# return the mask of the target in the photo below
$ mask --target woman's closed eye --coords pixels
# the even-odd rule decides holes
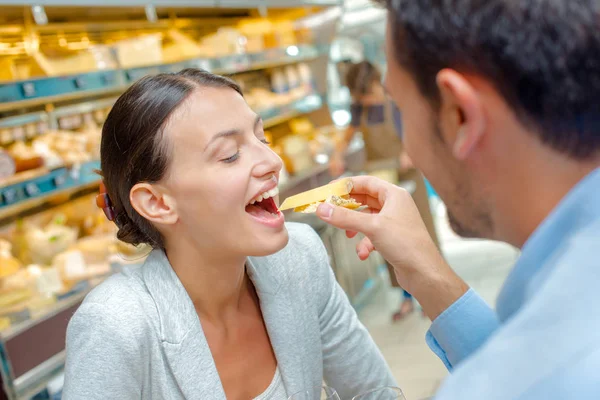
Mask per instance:
[[[221,160],[223,162],[229,164],[233,163],[239,159],[241,154],[242,153],[238,150],[235,154],[231,156]],[[262,143],[268,146],[268,145],[272,144],[265,138],[261,139],[259,139],[261,143]]]
[[[239,159],[240,155],[240,151],[237,151],[235,154],[230,157],[220,160],[225,163],[229,164],[233,163]]]

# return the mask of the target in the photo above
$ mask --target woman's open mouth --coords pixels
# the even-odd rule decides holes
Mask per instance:
[[[279,193],[278,188],[275,188],[267,192],[266,192],[254,199],[246,206],[245,211],[253,217],[254,219],[263,224],[272,227],[280,227],[284,222],[283,214],[279,210],[275,202],[275,198]]]

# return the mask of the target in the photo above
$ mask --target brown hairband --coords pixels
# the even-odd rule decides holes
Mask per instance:
[[[109,197],[103,180],[100,184],[100,193],[96,197],[96,205],[103,210],[105,215],[109,221],[114,221],[116,215],[115,210]]]

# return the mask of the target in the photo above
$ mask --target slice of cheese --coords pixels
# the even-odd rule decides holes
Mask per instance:
[[[303,213],[315,213],[317,210],[320,204],[327,203],[353,210],[360,208],[362,204],[357,202],[351,198],[344,198],[349,196],[342,197],[333,195],[329,197],[324,201],[321,201],[300,207],[294,208],[294,212]]]
[[[308,191],[288,198],[283,202],[279,208],[282,211],[312,204],[312,203],[323,202],[331,196],[337,196],[341,197],[346,196],[351,193],[353,186],[351,178],[346,178],[339,181],[314,189]]]

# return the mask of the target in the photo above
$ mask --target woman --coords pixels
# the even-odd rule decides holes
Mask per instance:
[[[102,129],[101,166],[107,193],[107,214],[119,227],[118,239],[132,244],[149,243],[154,249],[143,266],[112,277],[89,294],[68,325],[64,399],[284,399],[291,394],[326,382],[346,398],[372,387],[395,384],[387,365],[336,282],[320,239],[307,225],[286,224],[274,201],[282,162],[266,144],[261,120],[247,105],[238,86],[232,80],[192,68],[179,73],[145,77],[128,89],[116,102]]]
[[[356,64],[351,64],[346,73],[346,84],[350,91],[353,101],[351,108],[351,123],[347,130],[344,138],[331,160],[330,167],[332,174],[336,176],[344,172],[344,156],[347,146],[358,130],[363,133],[368,162],[367,169],[372,171],[378,168],[391,166],[398,169],[398,178],[402,181],[415,181],[416,187],[413,197],[428,230],[435,243],[439,246],[434,223],[429,204],[427,189],[423,177],[413,166],[411,160],[403,149],[401,141],[401,121],[399,111],[387,98],[381,82],[381,74],[375,66],[366,60]],[[412,296],[407,292],[403,290],[403,298],[398,311],[394,313],[392,319],[396,321],[411,313],[414,309]],[[394,271],[391,265],[387,264],[393,287],[400,287],[396,279]]]

